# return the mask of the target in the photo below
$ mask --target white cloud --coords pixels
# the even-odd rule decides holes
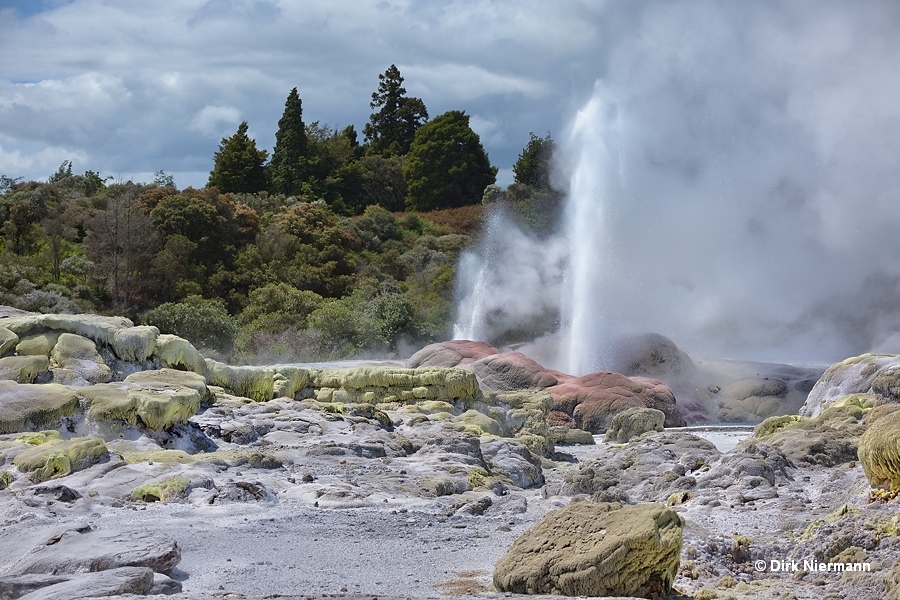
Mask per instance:
[[[190,128],[200,133],[205,136],[218,138],[224,136],[223,132],[233,125],[239,124],[241,117],[241,111],[235,107],[231,106],[217,106],[207,105],[197,112],[191,120]]]

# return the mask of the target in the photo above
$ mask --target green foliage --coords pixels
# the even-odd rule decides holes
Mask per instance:
[[[279,120],[275,146],[269,168],[270,191],[288,195],[296,195],[301,193],[302,185],[305,180],[305,165],[307,154],[307,140],[306,131],[302,118],[302,103],[295,86],[291,91],[286,101],[284,113]]]
[[[65,160],[60,165],[55,173],[48,178],[48,183],[55,183],[69,177],[73,177],[72,166],[72,160]]]
[[[404,80],[396,66],[392,64],[384,73],[378,76],[379,81],[378,90],[373,92],[370,107],[378,111],[371,114],[369,123],[364,126],[364,133],[372,153],[386,155],[403,155],[408,152],[417,131],[428,118],[427,110],[423,101],[419,98],[405,96],[406,90],[402,85]]]
[[[218,299],[207,299],[197,295],[192,295],[177,303],[165,303],[156,308],[144,313],[142,320],[144,324],[157,326],[162,333],[175,334],[188,340],[197,347],[211,349],[226,353],[230,351],[238,330],[238,321],[228,313],[222,301]]]
[[[169,188],[175,188],[174,178],[172,175],[166,174],[164,170],[159,170],[154,173],[154,179],[153,183],[156,187]]]
[[[494,183],[497,169],[491,165],[478,136],[469,126],[469,118],[463,111],[450,111],[439,116],[418,130],[403,168],[408,190],[406,204],[409,210],[427,211],[479,203],[486,186]]]
[[[218,151],[214,155],[214,166],[211,172],[207,186],[216,188],[223,193],[254,193],[264,190],[267,184],[265,164],[268,154],[266,150],[258,150],[255,141],[247,136],[248,126],[247,121],[242,121],[233,137],[221,139]]]
[[[263,332],[268,333],[278,333],[292,329],[305,329],[307,325],[307,317],[323,300],[321,296],[308,290],[300,290],[285,283],[272,283],[253,290],[249,295],[247,306],[242,310],[239,316],[243,331],[249,333]]]
[[[552,190],[551,181],[551,168],[556,145],[548,132],[545,138],[540,138],[530,131],[530,140],[519,156],[513,167],[516,183],[527,185],[539,191],[548,191]]]

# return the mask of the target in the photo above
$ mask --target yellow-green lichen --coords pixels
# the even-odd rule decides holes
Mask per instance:
[[[4,490],[11,484],[13,480],[13,475],[8,471],[4,470],[0,472],[0,490]]]
[[[26,432],[16,437],[16,440],[31,445],[36,446],[53,443],[61,441],[61,434],[55,430],[47,430],[49,431],[31,432]]]
[[[191,483],[190,479],[180,475],[176,475],[157,482],[153,482],[142,485],[132,491],[131,496],[132,501],[139,502],[167,502],[182,497],[188,489]]]
[[[65,476],[71,473],[88,467],[100,461],[107,453],[107,447],[102,440],[95,438],[74,438],[55,443],[32,447],[25,450],[16,456],[13,463],[20,470],[31,473],[30,478],[33,482],[38,483],[57,477]]]

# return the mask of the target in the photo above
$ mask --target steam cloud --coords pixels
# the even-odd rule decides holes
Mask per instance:
[[[613,179],[598,187],[595,200],[603,219],[604,250],[594,263],[603,297],[575,298],[604,308],[604,336],[651,331],[667,336],[694,355],[790,362],[828,362],[870,350],[900,352],[900,24],[900,4],[893,2],[773,2],[725,3],[688,0],[610,6],[609,47],[598,57],[598,84],[591,102],[602,106],[594,123],[608,151],[595,169]],[[487,268],[491,302],[504,305],[509,323],[492,322],[493,329],[511,329],[548,308],[566,313],[564,285],[571,273],[537,284],[510,275],[551,272],[570,232],[509,253],[511,262],[465,257],[461,270]],[[584,151],[586,131],[561,138],[564,181],[571,181]],[[512,238],[511,223],[493,227]],[[491,339],[491,327],[479,332]]]

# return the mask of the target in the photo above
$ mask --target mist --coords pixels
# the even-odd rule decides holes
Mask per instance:
[[[532,286],[532,279],[511,276],[525,267],[502,262],[487,240],[479,254],[463,257],[460,273],[483,270],[482,281],[492,281],[488,298],[518,298],[504,313],[510,323],[495,321],[479,332],[489,341],[494,330],[516,330],[515,323],[552,309],[561,315],[561,336],[610,340],[633,333],[662,333],[694,356],[800,363],[828,363],[867,351],[900,352],[900,5],[892,2],[769,2],[735,3],[687,1],[640,3],[629,9],[611,7],[608,17],[624,26],[610,32],[609,46],[597,63],[598,83],[571,118],[570,130],[558,136],[561,186],[568,191],[569,224],[555,237],[514,253],[530,272],[563,272],[548,285]],[[572,218],[576,198],[589,194],[595,221],[585,228],[584,217]],[[572,314],[578,310],[601,317],[571,332]],[[587,268],[591,273],[585,294],[573,292],[572,281]],[[590,247],[588,268],[575,263],[581,244]],[[462,277],[459,294],[462,308],[473,295]],[[603,366],[601,351],[576,371]],[[587,174],[594,180],[587,191],[577,182]],[[493,226],[513,238],[511,223]],[[547,256],[543,267],[524,257]],[[491,273],[506,272],[505,281]]]

